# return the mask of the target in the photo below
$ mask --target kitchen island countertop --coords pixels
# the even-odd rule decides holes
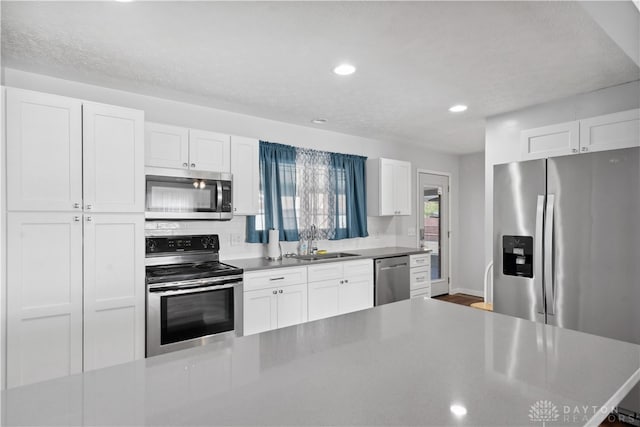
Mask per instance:
[[[361,249],[338,251],[358,255],[344,258],[337,258],[315,261],[311,262],[302,260],[295,257],[284,257],[280,260],[274,261],[269,260],[263,257],[259,258],[232,259],[228,260],[221,260],[226,264],[241,268],[245,271],[254,271],[267,269],[287,267],[306,266],[319,263],[332,262],[337,262],[362,259],[365,258],[377,258],[427,253],[432,251],[418,248],[396,247],[382,247],[384,248]]]
[[[225,341],[116,366],[4,391],[2,395],[2,420],[4,425],[429,425],[543,425],[597,425],[640,378],[640,346],[439,301],[419,298],[240,338],[230,338]]]

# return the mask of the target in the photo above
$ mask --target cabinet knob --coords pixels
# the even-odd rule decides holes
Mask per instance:
[[[88,222],[92,222],[92,218],[91,216],[87,216],[86,219]]]
[[[196,165],[195,163],[191,163],[191,167],[193,168],[197,166]]]
[[[79,216],[75,216],[74,219],[75,222],[79,222],[80,221],[80,217]]]
[[[572,150],[573,153],[578,153],[578,149],[574,148]]]
[[[233,209],[235,213],[237,210],[238,209],[234,207]]]
[[[346,280],[345,278],[344,283],[348,283],[349,282],[347,278]]]
[[[582,147],[582,151],[585,152],[589,151],[588,150],[588,147]]]
[[[188,163],[184,162],[186,163],[183,163],[183,167],[187,168],[188,167]]]
[[[344,281],[342,280],[338,283],[343,284],[344,284]]]
[[[277,290],[275,290],[271,293],[276,294],[277,294]]]
[[[87,204],[86,207],[87,210],[91,210],[92,208],[92,204]]]
[[[278,293],[282,294],[283,292],[283,290],[279,290]]]
[[[74,203],[73,205],[74,209],[75,207],[76,209],[81,207],[81,204],[79,203]]]

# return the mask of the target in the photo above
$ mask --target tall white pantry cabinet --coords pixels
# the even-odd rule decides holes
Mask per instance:
[[[144,113],[140,111],[7,87],[6,93],[7,241],[7,388],[116,364],[144,357],[144,332],[145,306],[144,281]]]

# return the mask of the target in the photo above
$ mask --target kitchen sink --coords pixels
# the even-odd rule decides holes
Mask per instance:
[[[360,255],[348,253],[339,252],[334,253],[316,254],[308,255],[296,256],[297,259],[304,261],[316,261],[334,259],[344,258],[358,256]]]

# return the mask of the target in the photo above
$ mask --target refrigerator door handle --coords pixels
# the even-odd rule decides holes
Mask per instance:
[[[555,196],[552,194],[548,194],[547,197],[544,231],[544,273],[545,301],[546,311],[548,315],[555,315],[555,290],[553,265],[554,239],[553,231],[554,229],[554,206]]]
[[[535,230],[534,249],[534,287],[537,294],[539,291],[539,297],[535,298],[535,307],[538,314],[544,315],[544,305],[545,297],[544,293],[543,262],[543,255],[544,211],[545,195],[538,195],[537,197]]]

